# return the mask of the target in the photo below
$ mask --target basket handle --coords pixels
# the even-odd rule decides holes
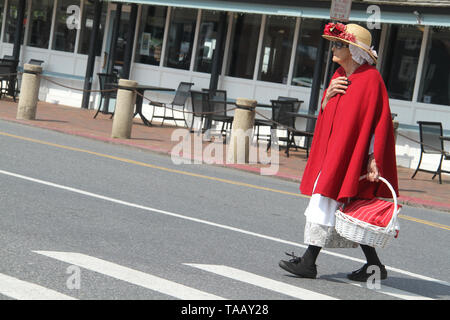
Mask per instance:
[[[379,177],[379,181],[380,180],[387,185],[392,194],[394,203],[394,211],[393,216],[391,221],[393,221],[396,219],[399,212],[397,200],[397,196],[395,191],[391,184],[384,178],[383,177]],[[367,173],[366,175],[362,175],[359,179],[360,181],[366,178],[367,178]]]

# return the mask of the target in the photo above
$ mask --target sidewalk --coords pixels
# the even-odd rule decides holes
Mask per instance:
[[[174,147],[181,144],[179,140],[171,141],[172,132],[180,127],[163,126],[145,126],[139,118],[134,119],[131,139],[111,139],[112,120],[109,115],[99,114],[96,119],[92,119],[96,111],[39,102],[35,121],[16,120],[17,104],[11,100],[3,99],[0,103],[0,119],[52,130],[102,141],[130,146],[164,154],[171,155]],[[414,180],[410,178],[415,170],[398,167],[398,173],[400,193],[399,202],[405,204],[417,207],[423,207],[450,212],[450,176],[443,175],[443,183],[439,184],[437,178],[431,180],[432,175],[419,171]],[[290,157],[286,158],[283,147],[279,154],[279,168],[274,177],[300,182],[301,176],[306,164],[306,154],[304,150],[290,151]],[[261,168],[269,166],[260,164],[238,165],[222,164],[226,166],[259,174]],[[187,156],[199,160],[202,154],[194,154]],[[223,150],[225,156],[226,145]],[[190,137],[195,138],[194,133]]]

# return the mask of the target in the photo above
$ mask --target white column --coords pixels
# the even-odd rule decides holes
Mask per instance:
[[[233,13],[228,13],[228,22],[226,40],[224,48],[224,54],[221,75],[225,77],[226,73],[229,57],[229,52],[231,40],[233,19]]]
[[[388,30],[388,25],[384,24],[382,24],[382,29],[380,39],[380,44],[378,50],[378,55],[377,64],[376,66],[379,71],[381,71],[381,66],[383,62],[384,58],[384,54],[385,46],[387,38]]]
[[[58,2],[59,1],[55,0],[54,3],[52,16],[51,27],[50,33],[49,44],[48,49],[51,50],[52,48],[53,39],[54,37],[55,21],[56,14]]]
[[[136,45],[138,41],[139,31],[141,22],[142,6],[143,5],[138,5],[137,18],[136,26],[135,31],[133,45],[132,55],[130,65],[130,76],[129,76],[131,79],[132,72],[134,68],[135,60],[135,55],[137,47]]]
[[[172,7],[168,7],[167,9],[167,13],[166,17],[164,33],[162,47],[161,52],[161,56],[160,63],[159,67],[163,67],[165,62],[165,58],[166,54],[165,53],[167,45],[167,42],[170,24],[170,20],[172,11]]]
[[[259,35],[258,45],[257,49],[256,60],[254,70],[253,80],[257,80],[258,75],[260,66],[261,54],[262,47],[263,43],[263,39],[267,16],[263,14],[262,18]]]
[[[189,71],[191,71],[191,73],[194,69],[196,53],[198,45],[199,32],[200,28],[201,18],[202,11],[200,8],[198,11],[197,17],[195,30],[191,58]]]
[[[426,55],[426,50],[428,45],[428,41],[430,33],[430,27],[426,25],[423,34],[422,42],[419,57],[416,75],[412,100],[413,102],[417,102],[420,86],[423,71],[425,55]]]
[[[81,28],[76,29],[76,36],[74,49],[74,53],[76,54],[78,53],[79,43],[80,36],[81,32],[83,18],[84,8],[84,1],[82,0],[80,2],[80,22],[79,20],[80,25],[78,26]]]
[[[3,43],[4,40],[3,39],[5,31],[6,18],[8,3],[9,0],[5,0],[5,4],[3,12],[1,13],[3,16],[3,18],[1,28],[1,34],[0,39]]]
[[[293,74],[295,62],[296,52],[298,41],[300,29],[300,17],[297,17],[296,20],[295,29],[293,39],[293,45],[291,53],[289,69],[288,74],[287,81],[286,85],[291,85]]]

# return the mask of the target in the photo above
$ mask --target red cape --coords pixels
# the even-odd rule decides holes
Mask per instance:
[[[338,94],[331,98],[324,109],[319,112],[309,157],[300,186],[301,193],[308,195],[312,194],[314,184],[320,172],[320,177],[314,192],[341,202],[345,202],[347,198],[357,198],[370,199],[374,197],[392,198],[392,194],[383,182],[373,183],[366,179],[359,181],[360,176],[367,173],[368,154],[371,137],[374,133],[374,156],[381,176],[388,180],[398,195],[398,186],[396,162],[394,133],[389,104],[389,97],[383,80],[376,68],[367,64],[363,64],[352,74],[348,78],[351,82],[347,89],[345,94]],[[346,74],[341,66],[333,75],[332,79]],[[327,94],[325,90],[323,97]]]

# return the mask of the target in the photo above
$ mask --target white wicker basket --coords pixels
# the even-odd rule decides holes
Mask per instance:
[[[338,234],[347,239],[358,243],[381,248],[385,247],[387,243],[395,237],[399,228],[397,219],[398,217],[399,209],[397,205],[397,199],[396,194],[393,188],[386,179],[379,177],[379,179],[387,185],[393,196],[394,206],[394,210],[390,223],[385,227],[379,227],[356,219],[347,215],[338,209],[335,214],[336,218],[336,223],[335,228]],[[365,176],[360,177],[364,178]]]

